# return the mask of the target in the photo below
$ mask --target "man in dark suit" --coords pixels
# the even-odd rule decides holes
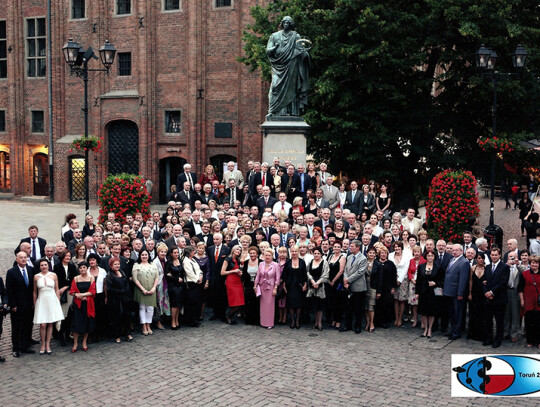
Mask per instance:
[[[473,238],[473,236],[471,232],[467,231],[463,233],[463,239],[464,243],[463,248],[464,253],[466,253],[467,249],[471,248],[475,250],[475,255],[478,251],[478,247],[472,242]]]
[[[21,239],[14,252],[15,256],[20,250],[20,244],[24,242],[30,243],[32,248],[31,257],[32,263],[39,259],[45,255],[45,247],[47,243],[45,239],[38,237],[39,230],[37,226],[31,225],[28,229],[29,237]]]
[[[210,226],[211,228],[210,222],[206,221],[203,221],[201,227],[202,232],[201,233],[196,235],[196,236],[199,240],[200,241],[205,243],[207,248],[213,244],[213,236],[210,232]]]
[[[208,205],[209,200],[213,200],[217,202],[218,200],[217,196],[212,192],[212,188],[210,184],[205,184],[203,187],[203,191],[200,195],[200,199],[202,204]]]
[[[300,184],[298,192],[299,192],[298,195],[303,197],[304,198],[308,197],[307,196],[307,191],[312,188],[312,178],[305,173],[305,168],[303,164],[299,164],[297,167],[297,172],[300,180]]]
[[[263,187],[268,186],[272,191],[275,187],[273,177],[268,170],[268,164],[264,162],[261,166],[261,171],[254,174],[253,179],[253,187],[251,190],[255,192],[257,185],[263,185]]]
[[[195,192],[191,191],[191,187],[189,182],[184,182],[183,187],[181,191],[177,193],[177,200],[182,203],[183,207],[184,205],[189,204],[191,208],[192,206],[193,208],[193,201],[194,193]]]
[[[446,252],[446,242],[443,240],[438,240],[436,244],[435,259],[435,263],[439,266],[441,275],[444,276],[449,263],[453,257],[451,254]],[[433,327],[434,331],[440,327],[440,332],[446,333],[448,328],[449,320],[449,312],[448,314],[449,306],[445,305],[440,307],[439,311],[439,315],[437,315],[434,323]],[[440,316],[440,325],[438,320]]]
[[[293,234],[289,232],[289,224],[286,222],[281,222],[279,225],[279,234],[280,240],[279,247],[283,246],[288,247],[287,244],[288,239],[295,236]]]
[[[346,192],[345,205],[345,209],[349,209],[353,213],[358,216],[361,206],[361,197],[362,193],[358,189],[358,185],[356,181],[352,181],[350,185],[352,190]]]
[[[461,326],[462,322],[466,288],[469,282],[470,270],[470,265],[463,255],[463,247],[459,244],[453,244],[452,251],[453,258],[448,265],[445,276],[443,293],[449,305],[449,312],[451,327],[451,331],[450,340],[454,340],[461,337]]]
[[[329,208],[330,206],[329,202],[324,198],[322,188],[318,188],[317,190],[316,188],[315,195],[316,197],[315,202],[319,208]]]
[[[243,193],[241,189],[236,186],[236,181],[233,179],[229,179],[228,184],[228,188],[226,188],[226,194],[227,194],[229,198],[230,206],[233,207],[236,200],[242,202],[243,198]]]
[[[265,240],[270,243],[271,239],[271,236],[276,233],[277,233],[276,229],[270,226],[269,223],[269,217],[264,215],[261,219],[261,221],[260,225],[262,225],[254,232],[261,231],[265,236]]]
[[[251,194],[249,191],[249,184],[245,183],[242,190],[242,194],[241,207],[247,206],[250,207],[254,205],[254,202]]]
[[[281,191],[286,193],[288,203],[292,203],[295,197],[299,195],[300,185],[300,179],[299,175],[295,171],[294,165],[288,165],[286,173],[281,176]]]
[[[194,192],[194,187],[197,182],[196,178],[196,174],[191,172],[191,165],[187,162],[183,167],[184,171],[177,176],[177,183],[176,181],[177,188],[183,187],[183,186],[185,182],[189,182],[190,184],[190,190]]]
[[[490,254],[491,264],[485,268],[485,283],[483,287],[485,298],[484,300],[486,305],[484,316],[485,335],[484,346],[491,344],[494,349],[500,346],[503,338],[504,326],[504,313],[507,302],[507,287],[510,275],[510,270],[509,266],[501,261],[501,252],[500,248],[492,248]],[[493,318],[495,318],[496,326],[496,334],[493,339]]]
[[[74,238],[69,241],[68,240],[67,247],[68,249],[72,254],[73,257],[75,253],[75,248],[78,243],[82,243],[83,242],[82,237],[82,231],[79,229],[74,229],[73,232],[73,237]]]
[[[255,172],[254,169],[254,162],[250,160],[247,164],[247,169],[246,174],[244,178],[244,186],[247,185],[249,190],[251,187],[252,176],[253,176]]]
[[[207,250],[207,254],[209,258],[210,275],[209,284],[209,288],[213,302],[213,315],[210,319],[212,320],[219,319],[225,322],[226,318],[227,298],[225,284],[225,280],[221,275],[221,270],[224,261],[230,253],[230,249],[223,244],[223,237],[221,233],[217,233],[213,235],[213,246],[210,246]]]
[[[113,243],[110,250],[111,254],[106,256],[102,257],[100,261],[100,267],[104,269],[108,272],[110,271],[109,260],[110,262],[111,257],[119,258],[121,263],[121,270],[126,271],[126,267],[127,261],[126,257],[120,256],[121,248],[121,244],[119,243]]]
[[[508,251],[504,254],[503,259],[502,259],[504,263],[508,263],[508,257],[510,253],[514,253],[516,258],[519,259],[521,254],[521,252],[518,248],[518,243],[516,239],[512,238],[507,241],[507,245]]]
[[[321,212],[321,219],[315,221],[314,225],[318,227],[320,227],[324,234],[326,226],[330,225],[333,229],[334,223],[335,222],[330,219],[331,213],[330,209],[328,208],[324,208]]]
[[[171,249],[177,247],[178,247],[177,239],[182,236],[183,236],[183,230],[181,225],[178,224],[173,226],[172,235],[172,236],[164,241],[164,242],[170,250]]]
[[[6,289],[11,309],[12,348],[14,357],[19,357],[21,353],[35,353],[30,347],[32,340],[31,336],[32,332],[34,308],[33,299],[33,287],[34,269],[27,266],[27,254],[21,250],[16,257],[16,265],[7,271],[6,278]]]
[[[200,211],[196,210],[192,212],[192,220],[186,224],[184,228],[188,228],[190,232],[190,236],[195,236],[202,232],[202,226],[203,222],[201,220],[201,215]]]
[[[264,214],[265,208],[269,208],[272,209],[274,205],[277,201],[277,199],[270,195],[270,187],[266,186],[264,187],[263,188],[263,197],[258,199],[257,204],[259,211],[260,214]]]

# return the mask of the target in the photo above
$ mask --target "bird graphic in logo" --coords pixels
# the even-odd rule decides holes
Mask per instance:
[[[540,391],[540,360],[524,356],[508,355],[498,355],[494,356],[485,356],[481,358],[477,358],[453,369],[457,374],[458,381],[464,386],[472,391],[486,395],[501,396],[512,396],[523,395],[533,393]]]

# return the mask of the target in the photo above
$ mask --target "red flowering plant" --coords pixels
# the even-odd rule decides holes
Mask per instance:
[[[443,239],[449,241],[456,242],[461,241],[463,233],[467,224],[469,218],[478,216],[479,212],[479,204],[478,195],[476,190],[477,184],[476,179],[470,171],[452,170],[448,169],[438,174],[433,178],[429,191],[429,195],[426,205],[426,218],[430,235],[437,239]]]
[[[95,136],[90,135],[86,137],[84,136],[75,139],[71,144],[71,148],[69,152],[73,152],[73,150],[81,152],[87,151],[85,150],[92,151],[98,153],[102,151],[102,139]]]
[[[489,152],[493,152],[502,154],[503,153],[511,153],[514,149],[513,143],[508,140],[504,138],[500,138],[495,136],[496,137],[482,137],[478,139],[478,144],[480,148],[484,151]]]
[[[144,221],[150,217],[150,205],[151,197],[146,188],[146,180],[142,177],[138,175],[122,173],[123,174],[109,175],[102,185],[98,194],[98,201],[100,206],[99,215],[99,219],[100,223],[106,222],[108,213],[113,212],[117,220],[124,222],[127,214],[133,214],[139,212],[142,214]]]

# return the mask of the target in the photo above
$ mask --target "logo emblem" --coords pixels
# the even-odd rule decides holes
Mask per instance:
[[[536,396],[540,395],[540,357],[533,355],[529,356],[521,355],[495,355],[478,357],[471,360],[470,357],[476,355],[452,355],[453,371],[459,384],[452,383],[452,396],[473,396],[477,395],[492,396],[522,396],[527,395]],[[464,363],[453,360],[457,356],[468,357],[468,361]],[[473,392],[472,394],[459,386],[460,385]],[[456,367],[454,361],[459,363]]]

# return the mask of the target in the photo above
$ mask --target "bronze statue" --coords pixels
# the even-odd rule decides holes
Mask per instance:
[[[307,94],[309,87],[309,66],[310,58],[308,52],[311,43],[307,39],[303,39],[295,30],[294,22],[291,17],[285,16],[280,23],[281,30],[272,34],[269,39],[266,51],[272,67],[272,81],[269,93],[269,108],[267,119],[273,116],[298,116],[303,113],[307,104]]]

